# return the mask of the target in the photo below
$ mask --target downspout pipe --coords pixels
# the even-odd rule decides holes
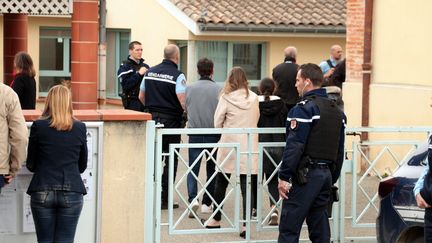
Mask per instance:
[[[98,92],[98,97],[99,101],[105,101],[106,97],[106,47],[107,43],[106,32],[106,0],[100,0],[99,5],[99,41],[99,57],[98,55],[99,61],[99,80],[98,85],[99,83]]]
[[[365,10],[364,33],[364,46],[363,57],[362,72],[363,76],[362,87],[362,127],[369,127],[370,90],[371,76],[372,66],[371,62],[372,46],[372,30],[373,8],[373,0],[365,0]],[[368,133],[364,132],[361,137],[363,141],[368,140]]]

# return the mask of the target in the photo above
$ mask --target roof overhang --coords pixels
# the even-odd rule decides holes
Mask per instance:
[[[9,13],[16,14],[41,15],[71,15],[73,11],[73,0],[2,0],[0,4],[0,13],[3,14]]]
[[[326,37],[344,37],[346,33],[346,26],[317,26],[295,25],[264,25],[242,24],[225,24],[203,23],[198,23],[193,20],[185,13],[178,8],[169,0],[157,0],[158,3],[181,23],[190,31],[197,36],[219,35],[224,36],[228,35],[235,36],[247,35],[254,36],[262,35],[267,36],[267,35],[276,36],[303,36]]]

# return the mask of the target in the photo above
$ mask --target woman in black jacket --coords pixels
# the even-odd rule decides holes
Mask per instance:
[[[35,225],[38,242],[73,242],[78,221],[83,205],[83,196],[86,192],[80,173],[84,172],[87,167],[87,153],[86,128],[85,124],[73,118],[71,92],[66,86],[56,85],[50,89],[46,101],[44,111],[40,119],[34,121],[31,127],[26,165],[29,170],[34,173],[27,192],[31,197],[31,208]]]
[[[14,62],[14,66],[16,74],[11,86],[17,94],[19,98],[22,109],[35,109],[36,101],[36,82],[34,78],[36,73],[34,68],[32,59],[28,53],[24,52],[19,52],[15,55]]]
[[[283,100],[279,97],[275,95],[276,89],[276,84],[272,78],[264,78],[260,83],[258,90],[260,94],[259,99],[260,117],[258,123],[258,127],[285,127],[288,110]],[[267,186],[268,186],[270,205],[273,211],[269,219],[269,225],[278,225],[278,212],[275,208],[275,203],[279,200],[278,185],[278,177],[277,172],[271,177],[275,170],[278,163],[279,164],[282,158],[284,147],[264,147],[265,151],[263,153],[263,184],[265,183],[264,176],[268,182]],[[259,142],[285,142],[285,134],[259,134]]]

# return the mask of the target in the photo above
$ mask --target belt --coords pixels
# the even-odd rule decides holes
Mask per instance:
[[[328,163],[318,162],[310,162],[309,165],[308,169],[309,168],[313,169],[318,168],[323,169],[327,169],[329,168],[329,164]]]

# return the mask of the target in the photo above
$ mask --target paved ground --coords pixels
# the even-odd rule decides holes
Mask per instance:
[[[353,209],[351,205],[352,188],[351,175],[347,175],[346,186],[346,198],[345,203],[346,219],[344,223],[345,227],[345,235],[350,236],[375,236],[375,228],[355,228],[352,226],[354,221],[361,223],[374,223],[378,213],[377,210],[379,203],[377,200],[374,204],[369,204],[367,197],[363,195],[361,190],[357,189],[356,215],[360,215],[365,207],[369,208],[361,218],[350,216]],[[168,243],[185,242],[191,243],[198,242],[230,242],[245,241],[239,237],[239,233],[214,233],[210,234],[206,233],[195,235],[188,234],[184,235],[168,235],[168,226],[162,226],[161,235],[161,242],[170,242]],[[180,208],[174,210],[173,220],[178,223],[177,229],[202,229],[197,219],[191,219],[187,217],[180,219],[180,215],[186,210],[186,205],[180,202]],[[271,227],[263,231],[256,231],[256,221],[252,223],[251,240],[259,241],[262,240],[277,240],[277,227]],[[367,176],[362,185],[370,198],[377,192],[379,179],[374,176]],[[227,203],[225,210],[230,217],[233,218],[234,197],[232,195]],[[179,188],[181,195],[185,198],[187,198],[186,180],[184,180]],[[185,173],[186,167],[179,162],[177,182]],[[162,210],[162,222],[168,222],[168,210]],[[205,166],[202,166],[200,173],[200,179],[204,181]],[[305,228],[302,232],[302,238],[307,240],[307,232]],[[268,197],[264,195],[263,205],[268,206]],[[198,213],[201,218],[207,219],[209,215]],[[178,195],[175,195],[175,201],[181,202]],[[222,220],[223,226],[228,227],[226,220]],[[182,151],[182,155],[186,158],[187,154]],[[269,207],[264,207],[263,210],[269,210]]]

